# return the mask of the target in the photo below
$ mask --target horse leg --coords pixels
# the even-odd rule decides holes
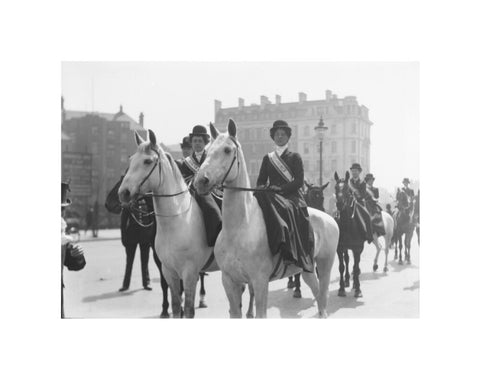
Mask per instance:
[[[204,281],[205,273],[200,273],[200,285],[201,283],[200,291],[200,295],[199,308],[207,308],[207,305],[205,301],[205,294],[206,294],[204,285]]]
[[[398,240],[399,246],[399,257],[398,264],[403,265],[402,252],[403,244],[402,239],[402,235],[401,233]]]
[[[242,284],[239,284],[232,279],[228,274],[222,272],[222,282],[229,302],[230,310],[229,308],[230,318],[242,318],[241,308],[241,304],[242,288]]]
[[[253,287],[249,282],[248,286],[250,298],[249,299],[249,305],[248,310],[246,316],[248,318],[254,318],[254,310],[253,312],[254,304],[254,292]]]
[[[385,238],[385,245],[384,249],[385,253],[385,262],[383,270],[384,273],[388,272],[388,256],[389,252],[390,240],[389,235],[388,237],[386,233]]]
[[[168,307],[169,309],[168,294],[168,284],[166,281],[162,271],[162,266],[161,262],[158,257],[155,249],[152,244],[154,261],[158,269],[160,274],[161,286],[163,297],[162,308],[162,312],[160,316],[160,318],[169,318]]]
[[[354,286],[353,284],[354,291],[354,295],[356,298],[361,297],[363,296],[360,287],[360,279],[359,281],[360,269],[359,267],[361,255],[362,250],[359,250],[355,249],[354,251],[353,249],[354,261],[353,272],[353,276]]]
[[[346,270],[345,277],[345,287],[350,287],[350,282],[349,263],[349,258],[348,249],[345,249],[344,254],[345,266]]]
[[[343,255],[344,257],[344,251],[340,249],[337,249],[337,254],[339,262],[339,266],[340,280],[339,285],[340,283],[340,287],[338,291],[338,296],[342,297],[346,296],[345,288],[344,275],[345,266],[344,264],[344,260]]]
[[[376,272],[378,268],[378,259],[381,248],[379,243],[379,239],[377,235],[375,233],[373,237],[374,238],[373,242],[375,247],[376,247],[376,254],[374,260],[373,271]]]
[[[162,265],[162,271],[170,289],[171,298],[172,304],[172,314],[174,318],[181,318],[183,315],[183,311],[181,305],[180,283],[180,279],[176,272],[168,268],[164,265]]]
[[[256,314],[256,318],[267,318],[267,312],[268,290],[268,277],[264,278],[258,278],[252,281],[252,284],[255,296]]]
[[[300,275],[301,275],[300,273],[295,275],[295,289],[293,295],[294,298],[300,298],[302,297],[300,287],[301,283],[300,282]]]
[[[288,279],[287,288],[290,289],[294,288],[295,286],[294,280],[292,279],[294,279],[293,276],[290,276]]]
[[[327,307],[329,288],[331,271],[334,261],[334,256],[326,257],[319,257],[316,259],[316,263],[318,278],[318,284],[319,288],[318,297],[316,297],[319,314],[320,318],[328,318]]]
[[[194,318],[195,314],[195,304],[196,288],[198,280],[198,274],[193,271],[187,271],[183,278],[183,282],[185,295],[184,307],[185,317],[188,318]]]

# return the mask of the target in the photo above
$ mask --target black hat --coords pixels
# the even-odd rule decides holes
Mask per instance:
[[[289,138],[291,137],[292,131],[287,122],[283,120],[276,120],[273,124],[272,128],[270,130],[270,135],[272,140],[277,129],[284,129],[286,132]]]
[[[210,138],[210,136],[208,135],[206,127],[205,127],[201,125],[197,125],[193,127],[192,132],[189,136],[190,142],[194,135],[195,136],[202,136],[206,144],[209,142]]]
[[[182,139],[182,144],[181,142],[180,146],[182,149],[185,148],[192,148],[191,141],[190,143],[190,138],[191,137],[187,136]]]
[[[366,175],[364,180],[366,181],[372,179],[370,180],[375,180],[375,176],[374,178],[373,174],[370,173],[366,174]]]
[[[410,180],[408,178],[404,178],[402,182],[402,183],[406,183],[410,184]]]
[[[65,182],[62,182],[61,185],[61,206],[68,206],[71,204],[71,200],[65,196],[67,196],[67,191],[70,191],[69,184]]]
[[[355,169],[360,170],[358,171],[362,171],[362,169],[359,163],[353,163],[351,167],[350,166],[350,170]]]

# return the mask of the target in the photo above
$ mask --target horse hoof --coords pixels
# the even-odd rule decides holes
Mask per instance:
[[[385,271],[385,273],[389,271],[388,267],[386,265],[383,270],[384,273]]]
[[[355,298],[359,298],[363,297],[363,295],[360,289],[356,289],[358,290],[355,290],[354,296]]]
[[[169,311],[162,311],[161,316],[160,314],[160,318],[164,319],[165,318],[170,318],[170,316],[168,312]]]
[[[378,264],[375,263],[373,266],[373,271],[376,272],[378,268]]]
[[[328,314],[325,310],[319,313],[319,318],[325,319],[328,318]]]
[[[301,292],[299,289],[296,289],[293,294],[293,297],[296,298],[300,298],[302,297]]]
[[[402,260],[399,260],[398,263],[399,265],[403,265],[404,264]]]
[[[200,301],[199,304],[199,308],[206,308],[208,307],[206,303],[204,301]]]
[[[287,285],[288,290],[289,289],[293,289],[295,286],[295,284],[292,280],[291,282],[289,281]]]
[[[338,291],[338,296],[340,297],[344,297],[346,296],[346,292],[344,288],[340,288]]]
[[[251,313],[247,313],[246,316],[247,319],[253,319],[254,317],[255,316]]]

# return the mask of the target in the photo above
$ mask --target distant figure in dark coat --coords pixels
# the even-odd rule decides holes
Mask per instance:
[[[375,179],[372,173],[368,173],[365,177],[366,187],[366,206],[371,216],[372,228],[373,233],[377,234],[377,236],[382,236],[386,234],[382,216],[382,208],[378,205],[379,193],[378,188],[373,186]]]

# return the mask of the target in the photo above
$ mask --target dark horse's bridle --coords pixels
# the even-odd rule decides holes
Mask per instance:
[[[352,212],[352,214],[351,218],[353,218],[355,214],[355,208],[357,204],[357,200],[355,195],[357,191],[357,190],[350,185],[345,179],[341,179],[337,184],[337,185],[343,182],[345,186],[341,189],[345,199],[340,202],[338,199],[336,203],[337,207],[338,213],[344,212],[347,206],[351,208]]]
[[[153,211],[151,212],[147,212],[135,206],[132,200],[127,207],[130,211],[133,210],[145,216],[149,216],[153,215],[161,217],[172,217],[177,216],[187,211],[190,209],[192,200],[190,203],[190,206],[184,211],[174,215],[166,215],[158,214]],[[157,156],[155,163],[149,172],[141,182],[138,188],[139,192],[143,184],[147,181],[158,166],[159,170],[159,176],[161,176],[161,165],[159,164],[160,160],[160,154],[155,148],[151,147],[150,148]],[[188,185],[185,190],[172,194],[157,194],[150,192],[145,194],[140,198],[152,197],[165,198],[178,196],[185,193],[189,190]],[[134,216],[133,212],[130,212],[135,221],[142,227],[148,227],[154,224],[152,223],[146,225],[142,223]]]

